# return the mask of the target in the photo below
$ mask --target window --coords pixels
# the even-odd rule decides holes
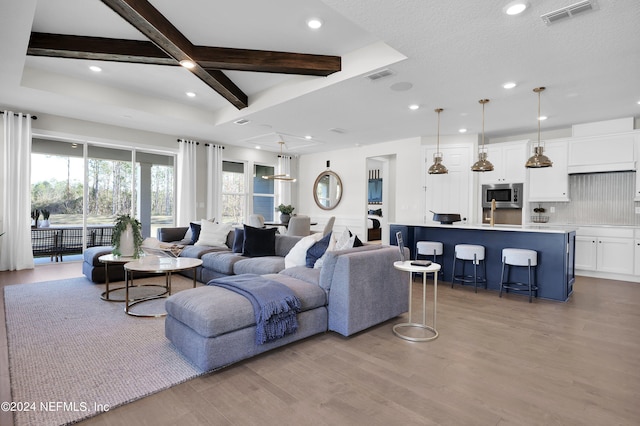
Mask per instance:
[[[239,224],[244,222],[246,216],[245,212],[246,208],[246,197],[247,199],[244,167],[244,163],[227,161],[223,161],[223,174],[222,197],[222,218],[219,220],[223,223],[232,223]]]
[[[275,209],[274,180],[263,179],[262,176],[274,175],[276,169],[272,166],[254,165],[253,192],[253,213],[262,215],[266,221],[273,221]]]
[[[82,229],[85,219],[88,228],[112,226],[117,215],[133,213],[141,221],[143,237],[154,236],[159,226],[173,226],[175,204],[174,167],[175,155],[140,151],[130,148],[115,148],[92,144],[83,144],[34,138],[32,145],[32,189],[31,193],[32,209],[41,211],[38,225],[42,225],[43,210],[50,212],[50,222],[52,226],[74,228],[87,237],[87,246],[94,243],[93,234]],[[84,156],[85,148],[87,153],[86,162]]]

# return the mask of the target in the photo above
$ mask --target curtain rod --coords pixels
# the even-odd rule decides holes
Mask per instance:
[[[183,139],[178,138],[177,141],[180,142],[196,143],[196,145],[199,145],[200,143],[196,141],[185,140]],[[205,143],[204,146],[207,147],[211,145],[217,146],[214,144]],[[225,149],[225,147],[223,146],[219,146],[223,149]]]
[[[37,116],[33,115],[32,114],[31,119],[36,120],[38,119]],[[14,116],[20,116],[20,114],[16,113],[14,113]],[[0,111],[0,114],[4,114],[6,112],[4,111]]]

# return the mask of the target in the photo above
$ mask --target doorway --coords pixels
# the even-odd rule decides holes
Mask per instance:
[[[389,224],[395,220],[395,191],[390,189],[395,188],[396,172],[396,155],[382,155],[384,156],[367,157],[367,186],[366,213],[365,217],[366,225],[366,238],[368,242],[378,242],[384,244],[389,244]]]

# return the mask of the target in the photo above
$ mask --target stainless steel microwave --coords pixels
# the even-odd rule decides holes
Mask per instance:
[[[513,184],[488,184],[482,185],[482,208],[491,208],[492,199],[496,201],[496,208],[523,208],[523,183],[515,183]]]

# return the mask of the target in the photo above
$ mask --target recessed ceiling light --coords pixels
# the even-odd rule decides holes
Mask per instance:
[[[180,61],[180,65],[188,69],[191,69],[195,67],[195,63],[193,61],[185,59]]]
[[[539,122],[540,121],[543,121],[547,119],[549,117],[545,116],[542,116],[538,117]]]
[[[467,129],[465,128],[461,128],[460,130],[459,128],[459,133],[466,133],[467,131]]]
[[[255,146],[255,149],[260,150],[261,148],[261,146]]]
[[[311,135],[307,135],[306,134],[305,139],[310,140],[312,139],[312,136]]]
[[[639,101],[636,103],[640,105],[640,101]]]
[[[503,88],[507,89],[511,89],[515,87],[516,87],[516,83],[512,82],[508,82],[503,85]]]
[[[508,3],[503,9],[504,13],[508,15],[516,15],[521,13],[525,11],[529,5],[527,1],[518,0]]]
[[[316,18],[312,18],[307,21],[307,26],[312,29],[318,29],[322,27],[323,23],[320,19]]]
[[[186,92],[186,95],[189,97],[195,97],[196,95],[196,93],[192,92],[188,91],[190,92]]]
[[[417,104],[411,104],[413,105],[409,105],[409,109],[412,110],[416,110],[420,108],[421,107]]]
[[[103,70],[98,66],[93,65],[89,67],[90,70],[94,72],[100,72]]]

